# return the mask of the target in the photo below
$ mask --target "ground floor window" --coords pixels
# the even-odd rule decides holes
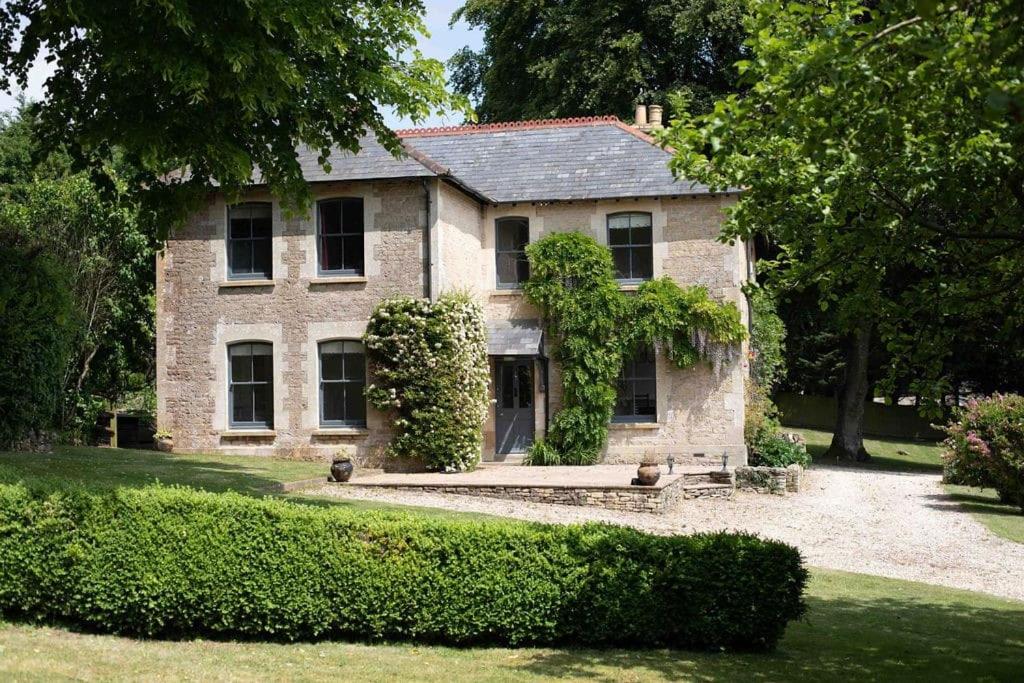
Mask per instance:
[[[272,344],[263,342],[245,342],[230,345],[228,349],[229,361],[229,403],[230,427],[250,427],[271,428],[273,424],[273,367]]]
[[[613,419],[617,422],[656,422],[656,377],[655,354],[652,346],[641,346],[630,356],[624,359],[623,367],[617,383],[617,397]]]
[[[366,426],[366,401],[364,393],[366,381],[366,368],[364,347],[360,342],[349,340],[333,340],[320,343],[319,347],[320,367],[320,425],[325,426]]]

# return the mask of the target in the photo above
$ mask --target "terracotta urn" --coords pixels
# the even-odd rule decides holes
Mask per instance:
[[[660,478],[660,469],[657,463],[642,463],[637,470],[637,484],[645,486],[654,486]]]
[[[173,451],[173,439],[169,436],[158,436],[154,438],[154,444],[156,449],[161,452],[170,453]]]
[[[331,475],[330,479],[334,482],[348,482],[353,472],[354,467],[350,459],[346,457],[334,458],[330,470]]]

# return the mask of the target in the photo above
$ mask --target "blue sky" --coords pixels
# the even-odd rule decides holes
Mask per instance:
[[[419,47],[424,55],[444,61],[462,47],[468,45],[474,48],[479,48],[482,42],[482,31],[471,30],[463,21],[450,29],[448,23],[451,16],[462,4],[462,0],[441,0],[436,2],[426,1],[425,22],[431,37],[421,39]],[[40,60],[31,71],[28,87],[24,94],[31,99],[42,99],[44,95],[43,85],[52,70]],[[460,124],[463,119],[459,114],[454,116],[436,116],[421,125],[431,126]],[[17,93],[0,92],[0,110],[10,110],[15,106]],[[393,128],[410,127],[412,122],[398,118],[389,112],[385,112],[386,122]]]

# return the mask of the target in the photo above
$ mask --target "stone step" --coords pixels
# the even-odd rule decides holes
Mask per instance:
[[[735,487],[731,484],[709,483],[702,483],[698,484],[687,484],[681,487],[683,499],[710,498],[729,498],[735,493]]]

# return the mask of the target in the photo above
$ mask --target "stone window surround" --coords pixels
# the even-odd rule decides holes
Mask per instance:
[[[308,431],[314,434],[367,434],[374,422],[372,405],[367,404],[367,426],[322,426],[320,422],[319,355],[319,346],[321,342],[338,340],[361,341],[369,320],[360,321],[340,321],[312,322],[308,324],[305,350],[304,386],[311,388],[303,393],[307,399],[302,411],[301,426],[304,432]],[[372,382],[368,372],[366,382],[367,386]]]
[[[325,388],[324,383],[336,383],[347,384],[358,383],[354,380],[344,378],[325,380],[323,376],[323,345],[335,342],[343,342],[343,349],[352,343],[357,344],[362,349],[363,363],[362,385],[364,390],[368,384],[365,345],[361,339],[346,339],[329,339],[321,340],[317,345],[317,393],[318,401],[322,400]],[[367,427],[366,414],[368,408],[365,396],[363,396],[363,419],[359,421],[352,420],[344,421],[324,420],[323,405],[318,406],[319,425],[321,430],[351,429],[353,428],[360,429]]]
[[[522,282],[508,283],[503,283],[499,281],[497,274],[497,258],[498,254],[497,245],[497,235],[499,227],[504,221],[520,221],[525,220],[527,224],[527,246],[534,241],[530,233],[530,219],[524,216],[514,215],[496,217],[493,222],[493,237],[495,260],[495,275],[494,286],[496,290],[503,291],[522,291]]]
[[[234,204],[257,203],[270,203],[272,224],[271,237],[272,252],[271,257],[271,279],[247,279],[231,278],[228,266],[228,251],[230,244],[228,239],[229,215],[229,205],[220,194],[215,198],[212,210],[219,219],[214,222],[214,234],[209,242],[214,258],[214,263],[211,269],[210,280],[222,286],[270,286],[287,272],[284,260],[285,243],[283,237],[284,223],[279,202],[271,197],[268,192],[261,191],[250,194]]]
[[[263,202],[272,204],[272,280],[241,280],[229,278],[227,253],[228,245],[228,204],[220,194],[214,200],[212,210],[218,218],[215,222],[215,231],[209,242],[215,261],[210,273],[210,280],[223,287],[270,286],[287,275],[284,257],[287,247],[284,237],[286,223],[294,229],[297,221],[302,233],[302,247],[305,253],[304,261],[300,265],[300,278],[315,284],[330,284],[365,283],[367,278],[381,275],[380,265],[373,256],[375,248],[380,243],[379,234],[375,227],[375,215],[382,210],[382,200],[375,191],[373,183],[353,181],[310,186],[313,196],[313,205],[305,216],[287,217],[279,201],[264,190],[253,191],[235,203]],[[364,221],[364,273],[360,276],[343,276],[319,273],[317,253],[316,203],[322,200],[346,197],[363,199]]]
[[[257,433],[261,435],[273,435],[280,426],[288,426],[288,415],[285,405],[285,397],[287,386],[283,379],[285,370],[284,357],[283,328],[279,323],[235,324],[218,323],[216,331],[216,341],[211,348],[211,365],[214,369],[213,390],[215,400],[212,424],[214,430],[229,435],[251,433]],[[276,429],[233,427],[229,425],[228,404],[229,383],[228,378],[228,346],[240,342],[259,342],[272,344],[274,396],[273,403],[273,423]]]
[[[613,413],[611,424],[655,424],[658,422],[659,410],[661,403],[659,399],[659,385],[663,383],[659,381],[657,345],[651,345],[650,349],[653,362],[653,377],[655,384],[655,415],[649,416],[635,415],[635,404],[634,407],[634,414],[630,415],[620,415]],[[634,394],[633,399],[635,402],[635,383],[638,379],[634,376],[626,376],[626,382],[633,388]],[[623,357],[623,370],[625,370],[628,364],[633,363],[633,357]]]
[[[342,183],[330,183],[326,186],[310,185],[313,196],[313,205],[308,214],[298,219],[302,234],[302,244],[305,256],[300,266],[300,278],[312,284],[329,284],[364,283],[369,278],[380,275],[380,265],[374,256],[375,249],[380,243],[380,234],[375,225],[375,217],[382,209],[382,199],[376,194],[373,183],[361,182]],[[362,275],[344,275],[337,273],[321,273],[319,269],[317,237],[318,207],[321,200],[359,198],[363,200],[363,237],[364,263]]]
[[[254,429],[273,430],[273,414],[269,415],[268,421],[246,420],[237,421],[234,414],[239,405],[237,394],[240,389],[247,386],[254,392],[256,386],[269,384],[270,393],[272,398],[276,390],[273,374],[273,350],[272,346],[264,342],[250,341],[232,342],[227,345],[228,357],[227,377],[228,381],[228,422],[230,430],[250,430]],[[252,351],[255,346],[265,347],[270,346],[271,372],[268,380],[257,379],[255,359],[257,355],[263,356],[268,354],[257,354]],[[247,361],[250,376],[248,380],[234,380],[233,351],[242,347],[248,347]],[[252,410],[246,412],[255,419],[255,410],[256,400],[253,392],[249,406]]]
[[[606,224],[605,228],[606,240],[610,245],[610,235],[613,229],[622,229],[611,227],[611,218],[619,216],[646,216],[650,219],[651,225],[651,243],[650,243],[652,262],[652,280],[653,276],[654,242],[653,215],[649,212],[630,209],[628,210],[605,214],[605,219]],[[631,286],[636,287],[646,279],[642,278],[627,277],[625,278],[615,278],[620,286]],[[630,242],[628,246],[624,245],[615,247],[608,246],[614,258],[615,249],[623,248],[634,249],[648,245],[637,244],[633,244],[630,236]]]
[[[657,279],[664,274],[664,260],[669,253],[665,237],[668,215],[660,199],[585,200],[565,203],[592,204],[594,209],[590,217],[589,232],[584,224],[578,230],[595,238],[599,244],[608,247],[607,217],[612,214],[628,212],[649,213],[652,219],[652,254],[653,258],[652,279]],[[485,225],[494,226],[498,219],[515,217],[526,218],[529,222],[529,240],[531,244],[556,231],[545,228],[545,217],[539,212],[537,203],[523,203],[504,204],[486,207]],[[497,283],[496,262],[496,237],[494,229],[484,229],[481,247],[484,251],[485,282]],[[506,295],[520,293],[521,289],[492,290],[491,295]],[[631,291],[636,289],[637,283],[620,283],[620,290]]]
[[[273,218],[274,208],[272,202],[262,201],[245,201],[226,205],[227,223],[225,230],[225,242],[227,265],[227,280],[232,284],[243,283],[247,285],[255,283],[272,283],[276,274],[273,261],[273,227],[275,222]],[[271,249],[271,271],[268,277],[264,277],[255,272],[245,273],[231,273],[231,253],[232,245],[236,239],[249,242],[253,261],[255,257],[255,252],[257,241],[269,240]],[[251,210],[255,207],[268,207],[270,212],[271,226],[271,235],[267,238],[255,238],[251,236],[240,238],[232,238],[230,234],[231,214],[231,209],[245,207]]]
[[[313,205],[314,227],[317,251],[316,256],[318,278],[360,278],[365,277],[367,252],[365,244],[366,234],[366,220],[365,199],[357,194],[352,195],[318,198]],[[359,233],[362,239],[362,266],[358,272],[354,269],[338,268],[326,270],[321,267],[321,259],[324,239],[333,236],[338,239],[354,236]],[[321,235],[321,216],[323,204],[331,202],[340,204],[339,210],[340,232]],[[358,233],[346,230],[344,219],[344,206],[347,201],[358,199],[363,207],[363,224]]]

